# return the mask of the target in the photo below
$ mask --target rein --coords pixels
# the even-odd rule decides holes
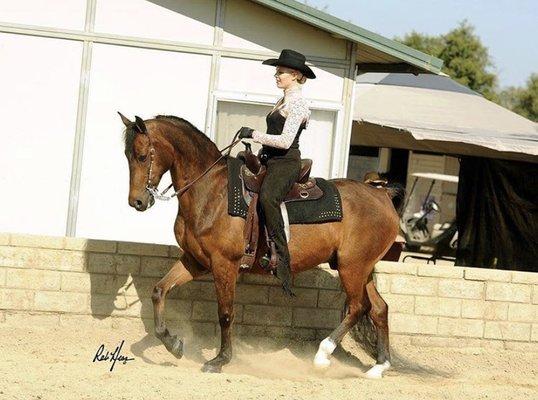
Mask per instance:
[[[167,201],[171,200],[174,196],[180,197],[184,193],[195,183],[205,175],[223,158],[229,155],[232,149],[235,145],[241,141],[241,139],[235,140],[241,130],[237,131],[232,140],[232,143],[218,151],[221,153],[228,148],[227,154],[223,154],[210,166],[199,176],[195,179],[186,185],[169,196],[165,196],[166,192],[173,186],[173,182],[164,190],[160,194],[156,187],[151,186],[152,172],[152,168],[155,152],[151,139],[148,134],[150,142],[150,162],[148,174],[148,181],[146,185],[146,188],[154,198],[160,200]]]

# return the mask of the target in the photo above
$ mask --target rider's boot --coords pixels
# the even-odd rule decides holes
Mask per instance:
[[[274,241],[277,254],[276,276],[281,280],[283,290],[288,296],[295,297],[297,296],[291,291],[292,277],[290,262],[290,257],[285,234],[283,227],[269,234],[270,240]]]

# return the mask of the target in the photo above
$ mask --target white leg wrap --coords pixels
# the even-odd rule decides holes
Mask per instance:
[[[388,360],[381,364],[377,364],[375,365],[369,370],[365,374],[367,378],[376,379],[380,379],[385,371],[389,369],[391,365],[389,361]]]
[[[337,345],[329,338],[326,338],[320,343],[318,351],[314,359],[314,363],[315,367],[320,369],[329,368],[330,364],[329,356],[333,353]]]

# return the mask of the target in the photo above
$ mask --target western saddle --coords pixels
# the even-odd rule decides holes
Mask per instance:
[[[277,257],[274,243],[269,240],[267,229],[263,226],[265,239],[262,245],[258,243],[262,227],[258,213],[258,199],[260,190],[267,171],[259,155],[255,155],[251,150],[251,143],[242,142],[245,146],[245,150],[238,153],[237,158],[245,161],[240,170],[240,176],[242,183],[243,197],[248,205],[248,209],[244,231],[245,250],[240,265],[242,270],[251,269],[260,255],[260,265],[263,269],[274,272],[277,264]],[[302,159],[299,177],[284,199],[284,203],[296,201],[315,200],[323,196],[323,191],[317,186],[315,178],[309,177],[312,164],[312,159]],[[269,257],[265,253],[268,249],[270,253]]]

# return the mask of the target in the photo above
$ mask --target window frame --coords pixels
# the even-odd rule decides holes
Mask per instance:
[[[215,90],[212,95],[211,104],[211,113],[207,131],[211,140],[216,143],[217,139],[216,134],[218,102],[227,102],[248,104],[253,105],[274,106],[281,96],[272,95],[257,93],[252,93],[225,91]],[[337,138],[341,136],[343,132],[344,104],[333,101],[328,101],[313,99],[306,99],[311,110],[335,112],[335,119],[331,144],[331,149],[329,161],[329,178],[335,178],[339,166]]]

